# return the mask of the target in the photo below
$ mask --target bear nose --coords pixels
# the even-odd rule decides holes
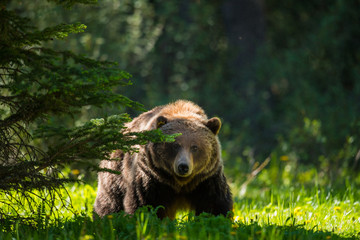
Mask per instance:
[[[186,175],[189,171],[189,166],[187,164],[183,163],[182,163],[178,165],[178,170],[179,174],[184,175]]]

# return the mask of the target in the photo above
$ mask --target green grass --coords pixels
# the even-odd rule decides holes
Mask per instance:
[[[180,213],[175,221],[166,219],[161,221],[156,217],[154,209],[142,208],[132,217],[122,213],[114,214],[103,219],[92,220],[92,207],[96,194],[96,186],[78,183],[69,185],[65,188],[71,197],[72,208],[61,207],[60,200],[58,204],[58,212],[50,214],[45,210],[39,212],[39,220],[36,228],[19,223],[13,224],[4,220],[1,225],[0,239],[83,239],[218,239],[345,239],[360,239],[360,204],[359,199],[360,193],[358,189],[349,185],[338,191],[331,190],[331,188],[278,186],[263,188],[252,186],[244,198],[237,197],[238,189],[237,185],[232,186],[235,199],[233,220],[223,217],[216,217],[205,214],[198,216],[194,216],[190,213]],[[70,206],[70,202],[68,198],[66,203]]]

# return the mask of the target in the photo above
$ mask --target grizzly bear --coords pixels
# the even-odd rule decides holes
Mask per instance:
[[[140,115],[127,125],[127,131],[137,132],[155,129],[159,129],[165,134],[182,133],[172,142],[149,143],[139,147],[139,151],[132,154],[118,150],[112,153],[111,160],[104,160],[100,163],[100,167],[114,170],[122,173],[98,172],[98,190],[94,210],[100,217],[123,210],[129,214],[134,213],[136,209],[142,206],[149,205],[154,207],[161,206],[156,214],[161,218],[168,217],[173,220],[177,210],[194,210],[196,215],[205,212],[216,215],[225,215],[232,210],[232,196],[223,171],[223,165],[221,157],[221,147],[217,135],[221,127],[221,120],[216,117],[208,119],[202,108],[189,101],[179,100],[173,103],[155,108]]]

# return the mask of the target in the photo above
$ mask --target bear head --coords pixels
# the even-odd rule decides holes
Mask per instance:
[[[175,190],[186,189],[191,190],[200,182],[213,175],[222,166],[220,154],[220,146],[217,135],[221,127],[221,123],[220,119],[216,117],[199,121],[194,121],[193,119],[179,118],[172,119],[162,116],[158,116],[154,121],[154,127],[159,129],[165,134],[169,134],[182,133],[176,138],[174,142],[150,143],[148,146],[148,152],[151,156],[152,164],[154,167],[153,171],[159,174],[163,173],[160,179],[172,186]]]

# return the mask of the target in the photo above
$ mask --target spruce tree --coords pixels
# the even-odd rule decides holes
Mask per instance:
[[[158,141],[171,140],[171,137],[164,136],[158,131],[124,134],[122,131],[126,122],[130,121],[128,114],[121,114],[89,121],[81,126],[70,128],[57,124],[53,125],[49,119],[67,115],[77,115],[84,106],[93,106],[102,107],[109,105],[142,109],[141,105],[122,95],[114,93],[114,87],[130,85],[130,74],[118,69],[115,63],[94,60],[86,57],[77,55],[70,51],[61,51],[45,47],[46,42],[65,38],[72,33],[82,33],[87,26],[79,23],[50,26],[44,29],[40,30],[31,24],[31,19],[25,18],[8,9],[6,3],[2,1],[0,5],[0,188],[0,219],[22,219],[33,221],[36,214],[50,214],[56,212],[54,199],[59,197],[58,188],[71,180],[61,174],[61,167],[69,163],[80,162],[86,162],[91,166],[93,159],[107,159],[111,150],[120,149],[124,151],[136,151],[135,144],[144,144],[148,141]],[[54,0],[58,4],[69,7],[79,3],[84,4],[94,3],[94,0],[84,0],[62,1]],[[50,142],[42,148],[44,141]]]

